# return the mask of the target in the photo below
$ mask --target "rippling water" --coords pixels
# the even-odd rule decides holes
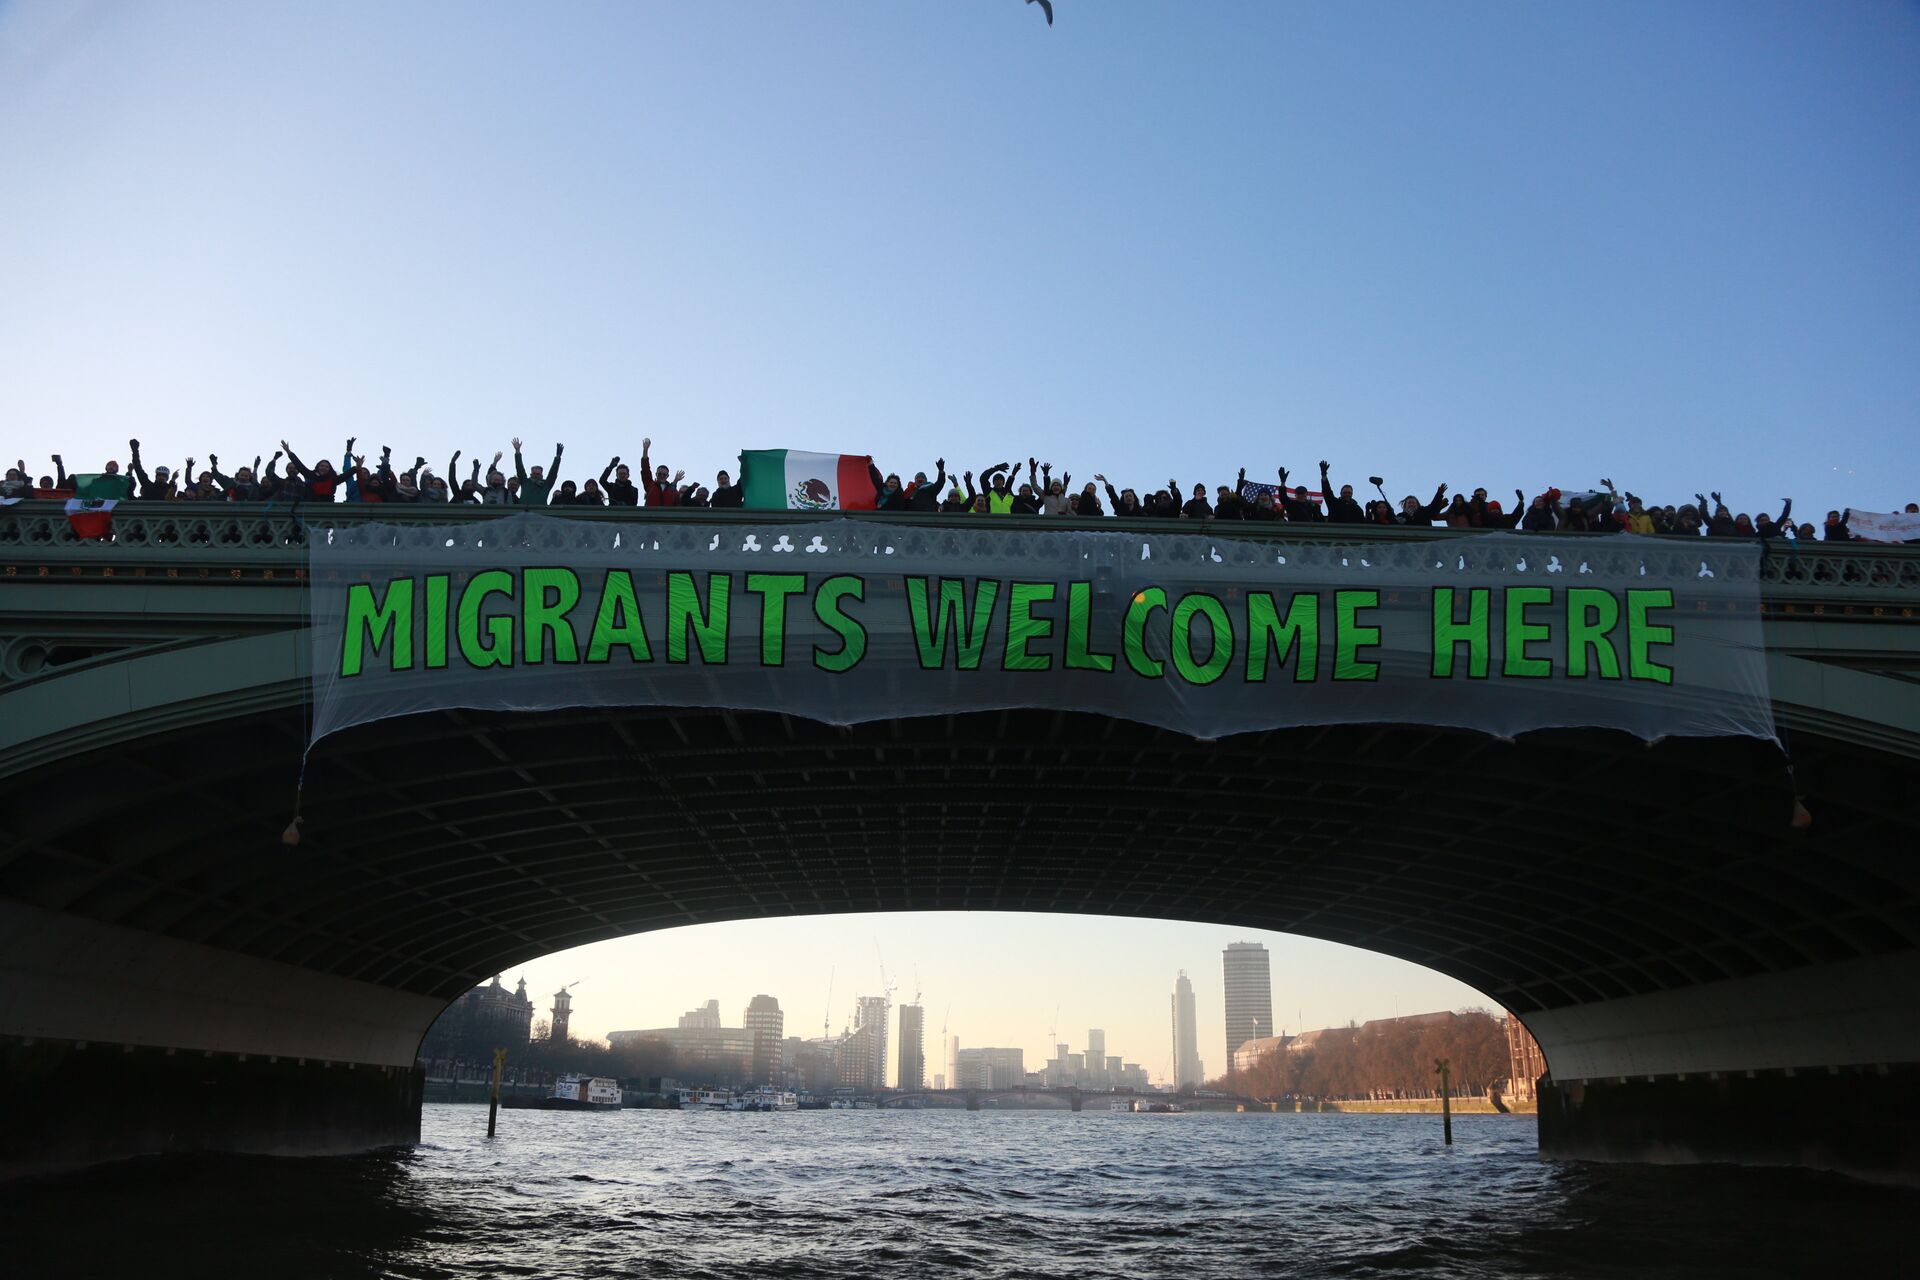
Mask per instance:
[[[499,1138],[486,1141],[484,1107],[428,1106],[418,1150],[340,1159],[169,1158],[0,1189],[0,1220],[9,1275],[260,1276],[281,1280],[323,1276],[992,1277],[1502,1276],[1671,1277],[1790,1275],[1886,1276],[1920,1274],[1905,1233],[1920,1195],[1792,1171],[1541,1164],[1530,1117],[1457,1117],[1455,1147],[1442,1147],[1437,1116],[1123,1115],[1100,1112],[824,1112],[744,1114],[502,1112]]]

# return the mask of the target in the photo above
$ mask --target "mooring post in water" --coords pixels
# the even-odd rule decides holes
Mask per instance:
[[[1452,1137],[1450,1103],[1450,1060],[1445,1058],[1437,1058],[1435,1069],[1440,1078],[1440,1097],[1443,1125],[1444,1145],[1452,1145]]]
[[[496,1048],[493,1052],[493,1070],[491,1080],[490,1098],[487,1136],[492,1139],[496,1133],[502,1074],[507,1052],[506,1048]]]

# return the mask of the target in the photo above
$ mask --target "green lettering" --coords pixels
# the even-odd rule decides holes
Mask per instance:
[[[578,603],[581,587],[577,573],[567,568],[538,567],[522,570],[521,619],[523,662],[530,665],[546,662],[547,634],[552,633],[554,662],[578,663],[577,639],[565,615]]]
[[[485,620],[490,642],[482,643],[480,611],[487,595],[497,593],[513,599],[515,584],[513,575],[504,570],[487,570],[473,575],[463,590],[457,610],[456,627],[462,655],[471,666],[480,669],[496,666],[511,666],[513,621],[510,615],[497,615]]]
[[[1651,609],[1671,609],[1673,605],[1672,591],[1668,589],[1629,589],[1627,593],[1627,629],[1629,645],[1629,674],[1632,679],[1671,684],[1673,677],[1672,667],[1652,662],[1648,652],[1652,644],[1671,645],[1673,633],[1671,626],[1650,624],[1648,614]]]
[[[1378,594],[1376,590],[1338,590],[1335,595],[1336,655],[1333,680],[1373,681],[1378,679],[1379,663],[1359,659],[1358,650],[1364,646],[1378,646],[1380,631],[1378,627],[1360,625],[1357,621],[1358,609],[1378,607]]]
[[[1490,589],[1474,588],[1469,591],[1469,616],[1465,624],[1457,621],[1453,588],[1441,587],[1434,590],[1432,600],[1432,675],[1437,678],[1452,678],[1457,646],[1464,643],[1468,649],[1468,670],[1470,679],[1484,679],[1488,676],[1490,652]]]
[[[1602,679],[1620,679],[1620,672],[1617,653],[1607,635],[1619,622],[1620,610],[1618,601],[1611,591],[1593,588],[1574,588],[1567,591],[1568,610],[1567,627],[1567,674],[1571,677],[1585,677],[1588,673],[1590,650]]]
[[[1114,656],[1091,652],[1090,645],[1092,583],[1074,580],[1068,584],[1068,610],[1064,666],[1070,670],[1088,670],[1111,672],[1114,668]]]
[[[946,659],[949,633],[953,636],[959,670],[973,670],[979,667],[1000,583],[991,579],[977,580],[970,616],[965,600],[965,581],[940,579],[938,608],[929,622],[927,578],[910,576],[905,582],[911,620],[922,670],[940,669]]]
[[[1053,666],[1052,654],[1033,654],[1027,650],[1031,642],[1045,639],[1052,633],[1052,619],[1032,617],[1031,609],[1034,603],[1051,601],[1055,594],[1055,583],[1015,581],[1010,586],[1009,607],[1002,670],[1048,670]]]
[[[1270,647],[1275,651],[1274,661],[1283,666],[1291,653],[1295,656],[1294,678],[1297,683],[1316,680],[1318,652],[1318,594],[1296,592],[1290,599],[1284,621],[1279,617],[1274,596],[1270,593],[1258,592],[1248,594],[1248,642],[1246,679],[1252,684],[1266,681]]]
[[[1138,674],[1148,678],[1163,678],[1165,664],[1149,655],[1145,643],[1146,620],[1152,609],[1166,609],[1166,594],[1160,587],[1147,587],[1136,593],[1132,599],[1123,620],[1123,654],[1130,668]]]
[[[668,574],[667,609],[667,663],[685,663],[689,661],[688,634],[692,632],[705,665],[724,665],[726,661],[729,618],[730,576],[725,574],[707,574],[707,607],[703,610],[692,572],[676,571]]]
[[[837,652],[829,653],[816,646],[813,652],[813,662],[817,668],[834,673],[844,672],[857,665],[863,659],[867,646],[867,634],[862,624],[843,611],[840,601],[846,596],[861,602],[864,598],[864,581],[856,576],[840,575],[824,580],[814,594],[815,615],[821,623],[841,637],[842,645]]]
[[[1524,613],[1528,606],[1551,603],[1554,589],[1545,587],[1512,587],[1506,589],[1504,595],[1504,611],[1505,633],[1502,670],[1503,676],[1514,678],[1544,678],[1552,675],[1552,664],[1549,659],[1532,657],[1527,654],[1526,647],[1529,642],[1551,640],[1551,627],[1545,624],[1529,624]]]
[[[391,579],[382,600],[376,605],[371,584],[356,583],[349,588],[346,605],[340,671],[342,677],[356,676],[362,672],[363,649],[370,645],[375,655],[391,634],[393,645],[390,667],[394,670],[412,669],[413,661],[413,617],[414,581],[411,577]]]
[[[629,570],[613,569],[607,572],[598,607],[586,659],[589,664],[603,664],[610,660],[611,649],[617,645],[627,649],[630,662],[651,662],[652,656]]]
[[[1219,600],[1205,593],[1192,593],[1182,597],[1171,613],[1171,654],[1175,668],[1181,678],[1194,685],[1204,686],[1218,680],[1232,660],[1234,646],[1232,633],[1226,610]],[[1210,625],[1210,652],[1205,663],[1196,663],[1192,648],[1192,624],[1195,614],[1204,615]]]
[[[426,666],[430,669],[444,669],[448,664],[448,638],[447,634],[449,585],[449,575],[429,575],[426,579],[426,600],[424,620],[424,646],[426,654]]]
[[[803,574],[748,573],[746,584],[747,591],[762,595],[761,626],[761,666],[779,667],[784,665],[784,650],[787,597],[805,591],[806,581]]]

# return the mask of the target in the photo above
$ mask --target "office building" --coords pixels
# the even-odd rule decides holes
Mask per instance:
[[[757,1084],[772,1084],[781,1082],[783,1058],[784,1015],[776,998],[761,993],[753,997],[743,1014],[743,1027],[749,1042],[749,1080]]]
[[[1196,1004],[1192,983],[1182,969],[1178,975],[1172,1001],[1172,1023],[1175,1087],[1180,1090],[1196,1087],[1204,1081],[1203,1065],[1198,1057]]]
[[[1269,955],[1260,943],[1235,942],[1223,951],[1223,967],[1225,1002],[1225,1060],[1231,1068],[1235,1051],[1247,1041],[1274,1036]]]
[[[954,1087],[962,1089],[997,1089],[1017,1087],[1025,1083],[1024,1050],[1017,1048],[989,1048],[957,1050],[958,1063]]]

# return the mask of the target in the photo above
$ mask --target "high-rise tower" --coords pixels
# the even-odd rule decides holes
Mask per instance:
[[[779,1082],[775,1079],[781,1060],[781,1044],[784,1031],[784,1015],[776,998],[760,993],[752,998],[743,1014],[743,1026],[749,1042],[748,1077],[754,1085],[770,1085]]]
[[[899,1005],[897,1088],[903,1090],[917,1090],[924,1087],[926,1077],[924,1051],[924,1009],[917,1002]]]
[[[554,994],[551,1015],[550,1039],[553,1044],[564,1045],[568,1040],[571,1005],[571,994],[565,987]]]
[[[1269,956],[1263,944],[1236,941],[1223,951],[1225,1001],[1226,1061],[1230,1071],[1234,1051],[1248,1040],[1273,1036],[1273,1025]]]
[[[1202,1065],[1198,1056],[1196,1010],[1194,990],[1185,970],[1180,970],[1172,998],[1172,1024],[1175,1086],[1182,1091],[1202,1084],[1204,1077]]]

